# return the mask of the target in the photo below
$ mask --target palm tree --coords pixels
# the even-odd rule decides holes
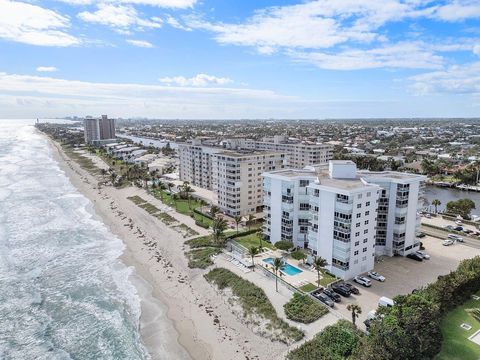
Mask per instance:
[[[236,215],[234,218],[234,220],[236,224],[236,229],[237,235],[239,231],[238,229],[239,225],[242,220],[242,217],[240,215]]]
[[[318,282],[318,286],[320,286],[320,272],[322,272],[324,267],[328,265],[328,264],[327,260],[326,260],[321,257],[316,257],[313,264],[317,272]]]
[[[252,259],[253,270],[254,272],[255,267],[254,258],[258,253],[259,252],[257,247],[251,246],[248,250],[248,254],[250,255]]]
[[[262,234],[260,229],[257,233],[257,235],[259,239],[259,244],[260,242],[259,248],[260,252],[263,248],[262,239]]]
[[[227,221],[223,218],[218,216],[213,220],[212,226],[213,236],[216,243],[220,245],[222,240],[224,236],[224,231],[227,229],[228,225]]]
[[[214,205],[212,205],[210,209],[210,215],[214,218],[215,218],[217,214],[218,214],[220,210],[218,206]]]
[[[251,226],[255,220],[256,219],[254,215],[253,214],[249,214],[246,222],[247,225],[249,230],[251,230]]]
[[[434,205],[435,209],[435,213],[438,213],[438,206],[440,206],[442,204],[440,200],[438,199],[434,199],[431,204]]]
[[[101,169],[101,173],[103,180],[104,182],[105,180],[105,175],[107,174],[107,170],[103,168]]]
[[[172,187],[174,187],[174,184],[170,182],[168,182],[167,185],[169,191],[170,197],[173,201],[172,190],[171,191]]]
[[[358,318],[359,314],[363,313],[362,312],[362,310],[360,306],[356,304],[348,304],[347,306],[347,310],[351,312],[353,326],[356,327],[356,318]]]
[[[276,286],[276,292],[278,292],[278,276],[277,274],[279,270],[283,267],[283,263],[281,258],[277,257],[275,257],[273,262],[273,266],[275,274]]]

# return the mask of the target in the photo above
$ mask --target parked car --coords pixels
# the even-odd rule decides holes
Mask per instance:
[[[469,229],[465,229],[463,232],[466,234],[472,234],[473,232],[473,231]]]
[[[349,289],[352,294],[359,295],[360,293],[359,289],[351,284],[349,283],[342,283],[342,285]]]
[[[383,282],[385,281],[385,277],[374,271],[370,271],[367,273],[369,277],[373,279],[378,281]]]
[[[418,261],[423,261],[423,256],[421,256],[415,252],[413,253],[411,253],[407,255],[407,259],[408,258]]]
[[[427,213],[425,215],[426,218],[431,218],[431,214]]]
[[[365,287],[370,287],[371,285],[371,281],[367,278],[363,276],[357,276],[352,280],[359,284],[363,285]]]
[[[323,303],[328,306],[332,308],[334,307],[334,301],[332,301],[332,299],[323,292],[319,292],[315,297]]]
[[[453,230],[454,228],[455,227],[451,225],[447,225],[443,227],[449,230]]]
[[[463,242],[463,238],[455,234],[448,234],[447,238],[458,242]]]
[[[331,287],[332,290],[337,293],[345,297],[349,297],[351,295],[351,291],[347,288],[346,287],[341,285],[342,284],[333,284]]]
[[[341,299],[340,295],[330,289],[326,289],[322,292],[330,298],[335,302],[340,302],[341,300]]]
[[[462,223],[462,221],[460,220],[455,220],[455,222],[457,225],[461,225]]]
[[[421,232],[415,235],[419,238],[422,238],[426,236],[424,233]]]
[[[417,254],[423,258],[424,259],[430,259],[430,255],[423,251],[422,251],[418,250],[420,251],[416,251],[416,255]]]
[[[454,227],[453,230],[458,231],[463,231],[464,229],[464,227],[460,226],[456,226],[458,227]]]
[[[384,296],[381,296],[378,302],[378,306],[391,307],[395,306],[394,305],[394,301],[391,299]]]
[[[450,239],[447,239],[443,241],[442,245],[445,246],[449,246],[454,244],[454,241]]]

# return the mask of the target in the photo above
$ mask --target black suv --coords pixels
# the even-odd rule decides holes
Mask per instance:
[[[351,295],[351,291],[346,287],[341,285],[342,284],[333,284],[331,287],[333,291],[345,297],[349,297]]]
[[[407,259],[408,258],[418,261],[423,261],[423,257],[416,253],[411,253],[407,255]]]
[[[330,289],[326,289],[322,292],[325,294],[329,297],[334,301],[336,302],[340,302],[341,301],[341,297],[335,292]]]
[[[351,284],[349,283],[340,283],[341,286],[343,286],[349,290],[352,294],[359,295],[360,293],[359,289]]]

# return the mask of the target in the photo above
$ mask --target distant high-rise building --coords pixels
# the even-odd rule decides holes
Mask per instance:
[[[106,114],[101,116],[103,117],[99,118],[87,117],[84,120],[84,136],[85,142],[91,144],[96,141],[101,140],[112,139],[116,138],[115,131],[115,119],[109,119]]]

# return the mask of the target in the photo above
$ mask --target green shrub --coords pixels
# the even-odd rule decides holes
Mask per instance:
[[[213,247],[215,247],[219,246],[215,242],[213,236],[214,235],[206,235],[208,236],[203,236],[192,239],[189,240],[185,242],[185,244],[189,245],[190,248]]]
[[[360,335],[350,322],[343,320],[339,320],[336,324],[328,326],[311,340],[305,343],[299,347],[291,351],[287,356],[287,360],[341,360],[348,359],[359,345]]]
[[[292,299],[284,305],[284,310],[286,315],[288,319],[298,322],[305,323],[310,323],[318,319],[322,316],[328,313],[328,309],[307,295],[302,295],[298,293],[294,293]]]
[[[222,250],[218,248],[208,247],[204,248],[194,249],[189,251],[185,253],[189,261],[187,265],[191,268],[197,268],[204,269],[213,264],[210,256],[219,254]]]
[[[201,227],[207,229],[210,227],[209,224],[201,222],[201,221],[196,220],[195,223],[196,225]]]
[[[292,258],[299,261],[303,260],[307,258],[307,256],[304,251],[300,250],[296,250],[290,254]]]
[[[285,251],[290,249],[294,246],[292,242],[286,241],[279,241],[274,244],[275,247],[281,250],[285,250]]]
[[[291,326],[277,316],[277,314],[273,306],[263,290],[254,284],[240,277],[228,270],[223,268],[217,268],[210,271],[205,277],[208,281],[216,284],[219,289],[231,288],[233,294],[238,297],[245,315],[255,315],[260,316],[269,321],[271,328],[281,330],[282,337],[277,340],[285,342],[292,340],[297,341],[303,338],[304,334],[301,330]]]

